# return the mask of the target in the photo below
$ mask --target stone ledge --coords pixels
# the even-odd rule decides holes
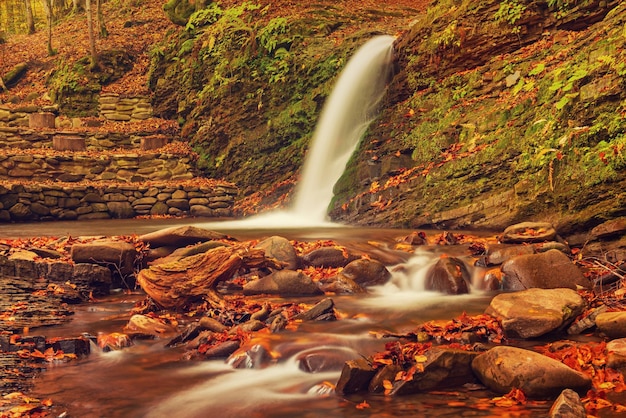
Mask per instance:
[[[237,187],[230,183],[204,179],[197,179],[187,182],[171,182],[132,184],[80,183],[20,184],[0,183],[0,223],[66,220],[114,219],[131,218],[139,216],[160,215],[207,217],[228,217],[232,216]]]

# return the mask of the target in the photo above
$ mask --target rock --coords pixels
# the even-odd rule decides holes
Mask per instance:
[[[341,370],[346,361],[352,360],[359,357],[359,354],[350,349],[341,349],[333,347],[328,348],[320,347],[301,352],[296,356],[296,360],[300,369],[308,373],[316,373]]]
[[[626,311],[621,311],[619,312],[606,312],[598,314],[596,318],[596,325],[599,331],[611,338],[626,338]]]
[[[125,201],[123,202],[117,201],[115,202],[107,202],[106,204],[109,212],[112,218],[121,219],[127,219],[132,218],[136,215],[130,203]]]
[[[315,282],[301,271],[285,270],[279,270],[257,280],[251,281],[247,283],[243,286],[243,295],[270,294],[285,296],[294,296],[315,295],[323,293]]]
[[[85,138],[80,136],[58,135],[53,136],[53,149],[57,151],[82,151],[86,150]]]
[[[570,389],[564,389],[561,393],[552,406],[549,412],[549,418],[587,418],[587,413],[578,393]]]
[[[591,284],[578,267],[564,254],[557,250],[553,249],[543,253],[517,256],[505,262],[501,268],[503,275],[503,290],[512,291],[534,288],[542,288],[546,289],[555,288],[565,288],[576,289],[578,286],[586,288],[590,288]]]
[[[338,274],[325,283],[320,282],[320,286],[321,290],[325,293],[344,294],[353,294],[364,293],[367,291],[360,286],[350,278],[345,276],[341,274]]]
[[[336,385],[336,393],[345,395],[367,390],[372,379],[375,375],[376,371],[366,359],[362,358],[356,359],[345,362],[340,376]]]
[[[213,217],[214,215],[214,211],[206,206],[197,204],[193,204],[195,205],[190,205],[190,215],[194,217]]]
[[[90,354],[90,343],[89,339],[82,337],[75,338],[65,338],[55,339],[51,346],[55,351],[61,351],[66,354],[74,354],[78,356],[84,356]]]
[[[316,320],[336,320],[336,315],[334,309],[334,301],[329,298],[325,298],[314,306],[309,310],[296,315],[294,315],[292,319],[297,320],[309,321]]]
[[[203,353],[205,358],[211,359],[222,358],[227,358],[237,351],[240,347],[241,343],[237,340],[228,340],[217,344],[209,348]]]
[[[586,304],[582,297],[575,291],[570,289],[530,289],[513,293],[502,293],[493,298],[485,313],[498,318],[501,322],[506,335],[523,338],[534,338],[556,330],[562,329],[584,311]]]
[[[607,221],[593,228],[590,233],[590,240],[602,240],[607,238],[618,237],[623,236],[626,232],[626,217],[622,217]]]
[[[79,263],[74,265],[72,280],[72,283],[76,284],[78,288],[92,291],[95,296],[108,295],[112,282],[112,274],[110,268],[89,263]]]
[[[39,113],[29,113],[29,128],[55,128],[55,115],[50,112],[41,112]]]
[[[393,385],[390,395],[407,395],[421,392],[449,387],[462,386],[463,384],[476,382],[476,378],[473,373],[471,364],[479,353],[455,349],[445,348],[432,348],[425,353],[425,361],[421,364],[424,370],[416,372],[411,380],[396,380]]]
[[[248,349],[242,349],[239,351],[234,353],[228,358],[227,363],[236,369],[259,369],[267,366],[272,359],[272,356],[268,349],[260,344],[254,344]]]
[[[438,260],[436,264],[430,268],[426,274],[425,286],[426,290],[441,292],[448,294],[465,294],[469,292],[469,285],[471,278],[467,269],[462,261],[453,257],[446,257]]]
[[[622,374],[626,368],[626,338],[622,338],[618,339],[615,339],[607,343],[606,347],[607,353],[607,358],[606,365],[611,368],[622,371]]]
[[[567,333],[571,335],[577,335],[590,328],[596,326],[596,318],[600,313],[605,312],[609,308],[605,305],[601,305],[595,308],[594,308],[584,317],[580,318],[567,329]]]
[[[230,238],[222,233],[191,226],[183,226],[181,227],[172,227],[153,232],[140,236],[139,240],[143,241],[149,244],[153,247],[167,246],[182,247],[200,242]]]
[[[131,316],[128,322],[124,328],[124,331],[131,335],[140,335],[161,336],[165,334],[170,334],[176,332],[175,328],[165,323],[161,320],[143,315],[136,314]]]
[[[487,245],[485,257],[486,265],[492,266],[495,265],[499,265],[508,260],[516,256],[528,254],[532,254],[535,252],[534,247],[526,245],[495,244]]]
[[[202,317],[199,322],[199,326],[204,330],[207,330],[219,333],[226,331],[227,327],[220,322],[213,318],[209,317]]]
[[[153,215],[165,215],[168,213],[169,207],[163,202],[159,201],[154,204],[150,210],[150,214]]]
[[[347,266],[346,265],[350,262],[359,258],[359,256],[345,252],[341,248],[333,247],[323,247],[314,250],[304,255],[303,260],[307,266],[327,268],[329,267],[334,268]]]
[[[228,246],[229,244],[219,241],[207,241],[182,248],[178,248],[172,252],[168,254],[162,258],[154,260],[150,265],[156,265],[179,260],[183,258],[192,256],[198,254],[203,253],[214,248]],[[167,247],[156,247],[159,248],[169,248]]]
[[[389,364],[379,368],[374,377],[370,381],[368,388],[369,393],[382,393],[387,390],[385,381],[393,382],[398,372],[404,371],[400,365],[393,364]]]
[[[532,351],[515,347],[503,346],[497,346],[477,356],[472,363],[472,368],[476,375],[486,387],[498,393],[507,393],[516,388],[521,389],[525,395],[531,398],[544,398],[555,397],[565,389],[571,389],[580,393],[585,393],[591,386],[591,379],[587,376],[570,368],[564,364],[556,360]]]
[[[554,240],[557,234],[555,229],[550,223],[532,222],[525,222],[513,225],[506,228],[500,238],[500,241],[504,243],[530,243]]]
[[[358,259],[349,263],[339,274],[352,280],[358,285],[364,287],[379,285],[385,284],[391,276],[391,274],[383,264],[375,260],[363,259]]]
[[[124,275],[130,274],[134,272],[134,266],[137,255],[134,245],[123,241],[102,240],[84,244],[76,244],[72,245],[70,253],[72,260],[77,263],[90,263],[105,266],[115,266],[118,271]]]
[[[298,267],[298,258],[295,250],[292,244],[286,238],[278,236],[272,236],[258,243],[255,248],[259,248],[265,251],[266,256],[272,257],[279,261],[286,263],[285,269],[296,270]]]
[[[20,221],[29,219],[33,217],[33,214],[29,206],[23,203],[19,202],[12,206],[9,210],[10,215],[12,219]]]
[[[115,332],[110,334],[99,333],[97,337],[97,344],[104,352],[117,351],[132,345],[132,341],[128,335],[120,333]]]
[[[396,242],[407,244],[414,246],[426,245],[427,243],[426,235],[424,232],[413,231],[409,235],[402,237],[396,239]]]

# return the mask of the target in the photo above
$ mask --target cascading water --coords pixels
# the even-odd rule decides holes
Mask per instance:
[[[293,207],[286,210],[267,213],[241,220],[206,224],[202,224],[203,227],[236,229],[247,228],[283,228],[317,226],[337,226],[327,221],[327,209],[333,196],[333,187],[342,174],[349,159],[355,150],[370,123],[376,116],[381,100],[384,96],[388,80],[391,73],[394,36],[382,35],[373,38],[359,48],[343,70],[323,110],[315,130],[303,169],[301,181],[297,186]]]
[[[326,104],[316,128],[304,166],[301,182],[297,186],[295,202],[292,211],[294,215],[301,218],[319,222],[326,220],[327,208],[333,196],[333,186],[342,174],[349,159],[355,150],[367,128],[376,115],[380,102],[384,95],[391,69],[392,47],[395,38],[391,36],[379,36],[372,39],[362,46],[350,60],[341,74],[336,86]]]

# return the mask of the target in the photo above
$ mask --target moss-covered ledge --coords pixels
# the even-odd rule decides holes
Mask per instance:
[[[42,183],[20,183],[0,182],[0,223],[65,220],[118,219],[152,215],[192,216],[197,217],[227,217],[232,216],[234,201],[238,190],[234,184],[222,181],[207,179],[196,179],[184,182],[150,182],[138,184],[126,183]]]

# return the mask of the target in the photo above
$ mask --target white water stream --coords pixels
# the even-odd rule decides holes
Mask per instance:
[[[394,36],[383,35],[372,38],[357,50],[341,73],[335,87],[325,105],[317,125],[303,166],[301,180],[296,187],[296,192],[293,206],[285,210],[266,213],[240,220],[215,223],[204,223],[197,225],[208,228],[246,229],[253,228],[297,228],[319,226],[333,227],[338,225],[328,221],[327,210],[333,196],[333,187],[344,171],[347,163],[372,120],[376,117],[380,103],[386,92],[387,82],[391,73]]]

